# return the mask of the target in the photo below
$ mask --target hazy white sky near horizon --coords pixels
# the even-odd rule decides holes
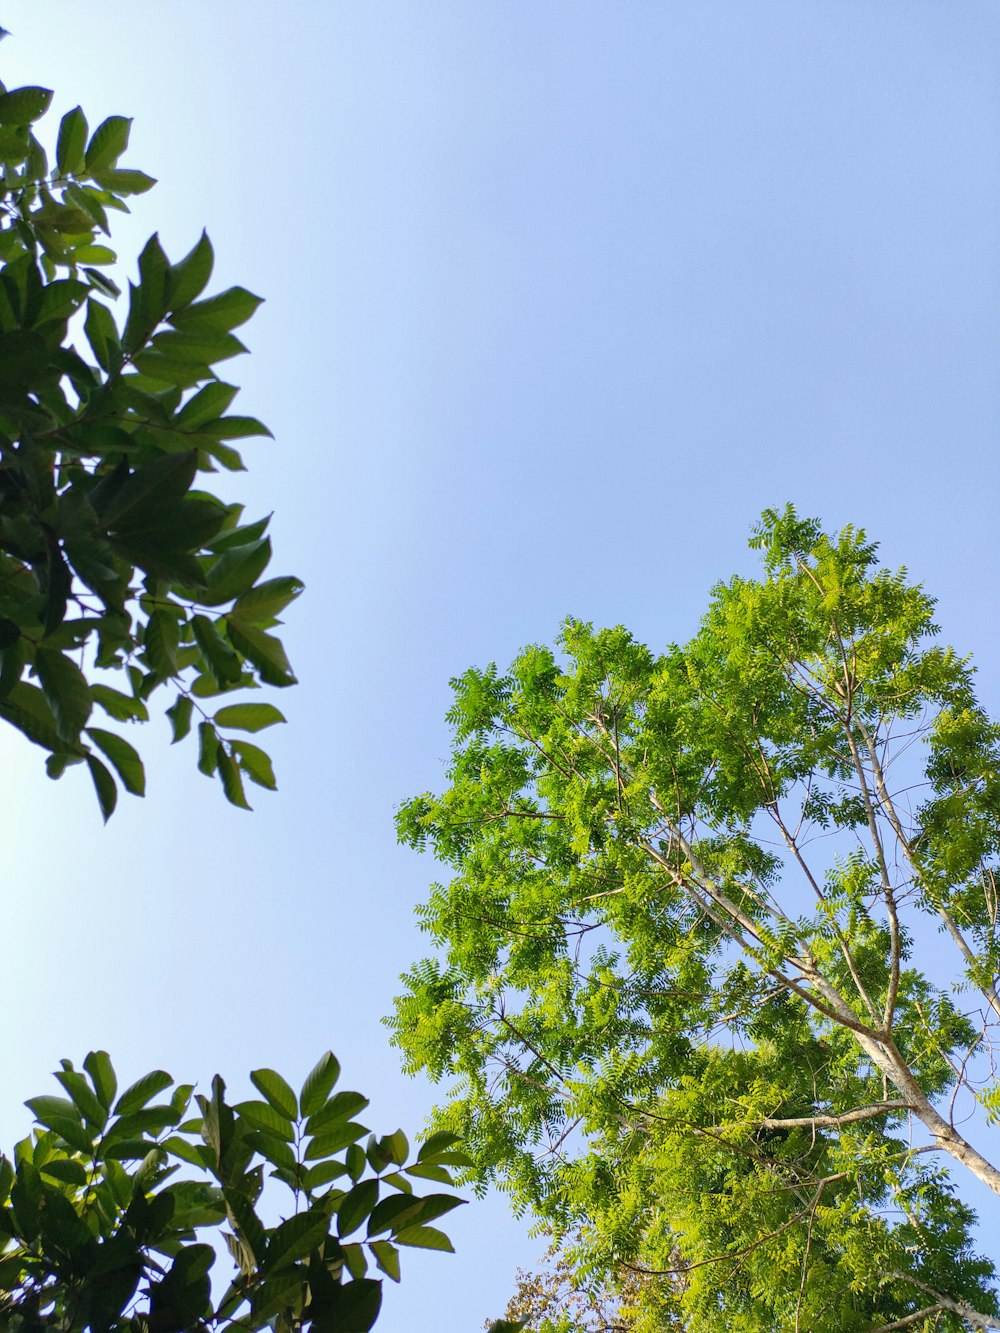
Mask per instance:
[[[344,1061],[346,1082],[373,1095],[373,1128],[418,1127],[434,1093],[402,1077],[382,1025],[401,971],[425,949],[411,914],[435,868],[394,844],[391,813],[401,799],[441,781],[449,676],[554,635],[564,614],[626,626],[655,646],[691,633],[712,582],[753,566],[744,538],[762,507],[790,500],[834,526],[860,523],[938,596],[944,637],[977,656],[985,702],[1000,712],[996,515],[1000,375],[1000,9],[970,0],[754,0],[533,0],[357,0],[299,4],[7,0],[0,79],[55,88],[58,113],[80,102],[93,124],[111,112],[135,116],[130,163],[160,178],[116,237],[129,260],[154,228],[177,258],[207,225],[218,255],[217,282],[242,282],[268,299],[245,337],[254,354],[226,369],[277,438],[248,448],[249,475],[232,483],[254,513],[274,510],[275,572],[300,574],[309,590],[288,616],[286,642],[302,683],[279,699],[290,725],[270,734],[282,788],[248,816],[230,809],[158,720],[139,739],[151,775],[147,801],[126,800],[105,831],[83,774],[47,783],[39,751],[3,735],[6,1033],[0,1142],[9,1145],[29,1124],[21,1099],[44,1091],[59,1057],[105,1046],[128,1075],[159,1064],[187,1080],[221,1071],[234,1084],[261,1063],[299,1078],[327,1045]],[[455,1215],[458,1258],[407,1253],[402,1286],[382,1317],[385,1333],[475,1329],[504,1307],[513,1271],[539,1248],[495,1201]]]

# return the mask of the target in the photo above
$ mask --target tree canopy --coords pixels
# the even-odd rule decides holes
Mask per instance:
[[[445,791],[411,799],[398,813],[400,838],[431,850],[453,873],[418,912],[438,950],[409,971],[391,1026],[408,1065],[449,1085],[435,1122],[466,1139],[481,1187],[495,1180],[559,1238],[578,1230],[572,1261],[580,1282],[631,1280],[624,1306],[633,1329],[861,1331],[1000,1327],[993,1263],[978,1254],[974,1215],[958,1191],[967,1174],[1000,1193],[1000,1171],[988,1148],[1000,1094],[989,1052],[999,1018],[996,864],[1000,834],[1000,731],[976,701],[970,663],[936,642],[932,600],[902,572],[879,567],[875,545],[854,528],[832,536],[790,510],[766,512],[750,543],[762,553],[763,576],[720,583],[694,639],[656,654],[619,629],[567,621],[556,648],[527,647],[506,671],[473,668],[454,681],[453,750]]]
[[[449,1133],[433,1133],[412,1157],[403,1131],[375,1137],[356,1118],[369,1104],[360,1092],[336,1088],[341,1067],[330,1051],[321,1057],[297,1094],[277,1071],[259,1068],[250,1077],[260,1097],[229,1105],[221,1077],[191,1108],[193,1085],[177,1085],[165,1071],[153,1070],[119,1094],[115,1071],[106,1052],[89,1053],[79,1071],[67,1060],[56,1074],[63,1095],[42,1095],[27,1102],[39,1125],[0,1165],[0,1326],[12,1333],[89,1329],[99,1333],[204,1333],[209,1329],[328,1330],[332,1333],[367,1333],[379,1316],[382,1284],[370,1267],[400,1281],[400,1246],[451,1251],[449,1239],[432,1223],[463,1202],[449,1192],[415,1193],[427,1181],[451,1184],[449,1168],[466,1161]],[[199,1234],[206,1229],[229,1250],[233,1279],[212,1288],[216,1248]],[[277,1204],[264,1172],[291,1193],[290,1209]]]
[[[117,725],[145,722],[153,692],[167,686],[174,740],[182,739],[198,721],[198,768],[219,778],[229,801],[247,807],[243,778],[273,789],[275,777],[268,754],[240,736],[284,720],[273,703],[228,699],[232,692],[294,683],[292,669],[273,627],[303,585],[293,577],[264,577],[271,558],[267,517],[244,522],[241,507],[202,487],[201,475],[244,467],[233,441],[269,433],[257,419],[228,413],[238,389],[217,376],[216,365],[247,350],[232,331],[254,313],[260,299],[238,286],[205,297],[213,265],[212,247],[204,234],[187,256],[172,264],[154,234],[142,250],[123,323],[113,313],[120,289],[106,271],[117,259],[107,242],[110,215],[155,183],[144,172],[118,165],[128,143],[130,120],[113,115],[91,132],[80,107],[61,118],[52,163],[35,130],[53,95],[39,86],[7,90],[0,87],[0,716],[45,750],[51,777],[78,763],[88,767],[105,819],[114,811],[119,783],[137,796],[146,790],[143,762],[123,731],[94,723],[96,709]]]

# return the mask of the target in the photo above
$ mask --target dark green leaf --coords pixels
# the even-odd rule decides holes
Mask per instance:
[[[349,1121],[328,1132],[311,1140],[305,1151],[305,1160],[311,1160],[327,1157],[347,1146],[355,1144],[358,1139],[369,1132],[360,1122]],[[365,1156],[362,1152],[362,1163]]]
[[[90,1076],[96,1093],[103,1106],[109,1109],[113,1103],[117,1089],[117,1079],[108,1053],[104,1051],[90,1051],[83,1062],[84,1069]]]
[[[417,1155],[417,1161],[421,1162],[434,1157],[439,1153],[449,1149],[461,1141],[459,1136],[447,1131],[437,1131],[431,1135],[420,1145]]]
[[[291,1217],[274,1229],[268,1241],[266,1255],[266,1267],[272,1271],[282,1265],[303,1258],[323,1243],[329,1232],[329,1220],[324,1212],[310,1209]]]
[[[372,1179],[358,1183],[344,1196],[337,1210],[338,1235],[342,1238],[351,1234],[370,1216],[378,1201],[379,1181]]]
[[[39,647],[35,655],[35,667],[45,696],[52,710],[58,733],[66,741],[76,741],[91,712],[92,702],[90,687],[84,674],[74,661],[61,652]]]
[[[272,553],[270,538],[264,538],[251,544],[226,549],[215,561],[206,574],[207,593],[200,599],[208,605],[219,605],[247,592],[269,563]]]
[[[207,234],[203,231],[199,240],[189,254],[173,267],[171,298],[171,305],[175,311],[185,307],[199,296],[210,278],[214,261],[213,251]]]
[[[212,332],[227,332],[248,320],[261,303],[261,299],[240,287],[233,287],[217,295],[175,311],[170,315],[170,322],[178,329]]]
[[[86,733],[111,762],[126,790],[141,797],[145,794],[145,775],[142,760],[134,748],[120,736],[97,727],[88,727]]]
[[[175,423],[177,428],[184,431],[193,431],[213,420],[226,411],[238,392],[236,387],[217,381],[206,385],[191,397],[178,414]]]
[[[213,776],[217,770],[220,750],[219,738],[214,728],[210,723],[202,722],[198,726],[199,749],[198,769],[207,776]]]
[[[195,476],[197,467],[197,453],[191,449],[181,453],[171,454],[136,469],[115,493],[107,506],[96,505],[108,526],[114,528],[123,522],[127,525],[141,522],[146,515],[153,514],[168,500],[178,499],[188,492]]]
[[[83,1115],[89,1127],[97,1133],[103,1130],[108,1118],[108,1108],[102,1104],[83,1074],[70,1069],[64,1069],[56,1072],[55,1076],[65,1089],[79,1112]]]
[[[172,743],[176,743],[189,734],[193,710],[193,700],[188,696],[179,694],[174,704],[165,713],[170,718],[173,734]]]
[[[141,1078],[124,1091],[114,1108],[115,1116],[131,1115],[145,1107],[157,1093],[172,1085],[173,1081],[170,1075],[162,1070],[155,1070]]]
[[[336,1094],[315,1114],[308,1119],[305,1128],[309,1135],[318,1135],[328,1131],[334,1126],[349,1119],[369,1105],[369,1100],[358,1092],[344,1090]]]
[[[178,667],[176,654],[179,642],[179,626],[176,618],[167,611],[156,610],[150,616],[143,630],[143,643],[149,667],[159,676],[167,678],[177,674]]]
[[[242,779],[238,765],[224,745],[220,744],[217,751],[217,766],[226,799],[233,805],[246,810],[251,809],[246,797]]]
[[[109,716],[119,721],[139,720],[143,721],[148,720],[148,710],[142,701],[103,684],[98,683],[90,686],[93,699]]]
[[[301,581],[293,577],[287,576],[268,580],[246,591],[238,597],[232,612],[242,624],[270,625],[290,602],[300,595],[304,587]]]
[[[249,1121],[253,1127],[260,1128],[277,1135],[289,1143],[294,1142],[295,1130],[291,1120],[280,1113],[268,1102],[252,1100],[237,1104],[234,1108],[237,1113]]]
[[[335,1285],[323,1294],[322,1302],[315,1311],[313,1328],[320,1330],[338,1333],[367,1333],[376,1323],[381,1306],[381,1281],[368,1278],[360,1278],[341,1285]]]
[[[400,1282],[400,1264],[398,1251],[394,1245],[387,1241],[372,1241],[369,1247],[375,1259],[378,1268],[396,1282]]]
[[[226,618],[228,636],[233,645],[258,671],[262,680],[266,683],[282,687],[289,686],[296,683],[290,664],[280,641],[272,636],[230,614]]]
[[[447,1252],[454,1252],[454,1248],[448,1237],[442,1232],[432,1227],[426,1226],[416,1226],[397,1233],[395,1237],[397,1243],[401,1245]]]
[[[302,1116],[308,1117],[315,1114],[326,1102],[340,1074],[340,1065],[333,1053],[328,1051],[322,1055],[305,1080],[299,1096],[299,1104]]]
[[[94,133],[87,147],[85,157],[86,169],[91,175],[95,175],[108,168],[113,167],[128,145],[131,124],[131,120],[118,116],[112,116],[103,121]]]
[[[72,1158],[61,1157],[51,1159],[40,1165],[39,1169],[42,1174],[51,1178],[76,1187],[82,1187],[86,1185],[88,1180],[88,1171],[81,1161]]]
[[[298,1107],[295,1095],[288,1083],[276,1071],[263,1067],[250,1073],[251,1081],[273,1107],[287,1120],[295,1120],[298,1115]]]
[[[93,755],[87,755],[86,760],[98,799],[103,819],[105,824],[114,812],[117,802],[117,790],[115,782],[111,774],[105,766]]]
[[[197,614],[191,617],[190,625],[197,643],[202,651],[204,662],[217,684],[222,686],[239,684],[242,674],[241,661],[227,641],[222,638],[214,622],[205,616]]]
[[[47,111],[52,99],[52,91],[38,87],[30,86],[6,92],[0,94],[0,125],[25,125],[38,119]]]

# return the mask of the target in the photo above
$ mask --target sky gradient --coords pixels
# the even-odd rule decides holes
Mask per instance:
[[[554,636],[564,615],[628,627],[654,648],[692,633],[714,581],[755,568],[745,537],[762,507],[792,502],[831,525],[860,524],[937,596],[944,639],[976,657],[985,704],[1000,712],[996,516],[1000,376],[1000,9],[974,0],[654,1],[356,0],[275,7],[257,0],[136,6],[102,0],[7,0],[0,78],[55,88],[57,115],[80,102],[93,125],[112,112],[136,117],[128,162],[160,179],[114,238],[127,264],[153,229],[177,259],[207,226],[217,252],[217,285],[241,282],[267,299],[245,336],[253,355],[225,368],[244,389],[237,409],[262,417],[277,438],[247,448],[248,475],[223,482],[255,515],[273,510],[274,572],[301,575],[308,591],[287,616],[285,642],[302,684],[279,699],[290,725],[268,735],[281,786],[248,816],[229,807],[158,718],[137,739],[150,770],[147,801],[126,800],[104,830],[84,774],[48,783],[39,750],[2,735],[7,1025],[0,1140],[8,1146],[29,1127],[22,1099],[46,1091],[59,1058],[105,1046],[127,1077],[157,1065],[202,1084],[218,1069],[236,1089],[250,1068],[268,1064],[299,1080],[327,1045],[343,1060],[345,1083],[372,1095],[371,1127],[418,1129],[434,1091],[403,1078],[382,1024],[402,970],[425,950],[412,914],[436,868],[395,843],[391,815],[401,799],[442,782],[449,677]],[[539,1247],[495,1200],[453,1215],[458,1257],[405,1253],[402,1289],[387,1298],[384,1333],[474,1330],[503,1310],[515,1265],[530,1263]]]

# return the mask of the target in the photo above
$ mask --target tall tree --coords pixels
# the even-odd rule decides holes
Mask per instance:
[[[1000,731],[975,700],[969,663],[935,642],[931,599],[900,572],[879,568],[875,546],[853,528],[831,537],[790,510],[766,513],[751,544],[763,553],[764,576],[718,585],[697,636],[655,655],[625,632],[567,621],[557,648],[529,647],[504,674],[491,666],[454,680],[454,747],[446,791],[407,802],[397,817],[401,839],[432,850],[454,873],[419,912],[439,952],[411,969],[392,1026],[408,1067],[451,1082],[436,1121],[467,1139],[482,1183],[495,1180],[559,1236],[582,1229],[574,1257],[582,1276],[630,1273],[644,1280],[633,1327],[805,1331],[1000,1328],[993,1264],[975,1254],[974,1215],[957,1191],[968,1174],[1000,1194],[1000,1170],[988,1147],[1000,1096],[990,1053],[999,1018],[996,866],[1000,831]]]
[[[232,440],[270,433],[256,419],[227,413],[238,389],[218,378],[214,366],[247,349],[231,331],[251,317],[260,299],[239,286],[204,298],[214,262],[207,236],[180,262],[170,263],[155,234],[142,250],[123,325],[112,312],[120,291],[106,270],[117,258],[105,242],[111,213],[155,183],[145,173],[118,165],[128,143],[130,120],[113,115],[91,132],[79,107],[62,117],[52,164],[34,129],[51,103],[51,91],[33,86],[7,91],[0,84],[0,716],[48,752],[48,772],[58,778],[69,765],[87,765],[105,818],[116,808],[118,783],[139,796],[145,791],[144,764],[122,731],[93,723],[95,708],[119,725],[146,721],[153,692],[171,686],[168,714],[177,741],[198,721],[199,769],[219,776],[228,800],[246,807],[243,777],[273,789],[273,767],[262,749],[239,736],[284,720],[272,703],[216,700],[232,691],[293,684],[291,666],[273,629],[282,610],[302,589],[295,577],[262,578],[272,556],[266,518],[244,523],[240,507],[198,486],[199,475],[244,467]]]

